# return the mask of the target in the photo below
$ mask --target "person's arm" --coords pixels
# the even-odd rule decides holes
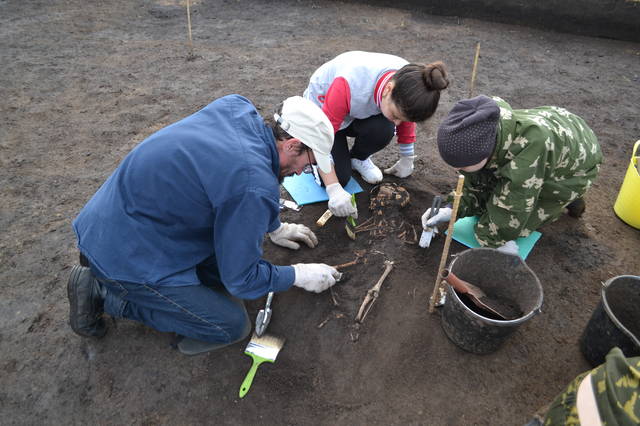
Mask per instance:
[[[403,149],[411,149],[411,155],[413,155],[413,145],[416,140],[416,132],[415,134],[416,127],[416,123],[410,122],[403,122],[398,125],[396,129],[397,135],[397,142],[400,146],[401,154]],[[401,145],[407,145],[405,146]]]
[[[248,191],[244,194],[227,200],[214,211],[214,250],[221,279],[227,290],[234,296],[245,299],[254,299],[262,296],[271,291],[277,292],[287,290],[294,282],[295,274],[293,266],[276,266],[262,259],[263,252],[262,245],[265,233],[275,231],[280,225],[278,200],[269,198],[254,191]]]
[[[322,106],[322,110],[329,119],[334,129],[334,133],[338,132],[342,123],[350,110],[350,101],[351,97],[350,90],[348,83],[344,78],[338,76],[332,83],[324,97],[324,101]],[[319,170],[320,176],[326,187],[339,182],[334,168],[333,167],[329,173],[325,173]]]
[[[495,179],[491,172],[485,171],[480,172],[472,173],[459,172],[466,177],[465,178],[457,214],[458,218],[473,216],[479,216],[485,212],[487,202],[492,195],[491,193],[485,191],[484,188],[495,186]],[[448,195],[447,202],[452,205],[454,198],[454,190]]]
[[[338,77],[332,83],[325,95],[324,101],[322,109],[331,122],[334,128],[334,133],[338,132],[342,123],[350,110],[350,102],[351,98],[350,89],[347,81],[343,77]],[[333,166],[329,173],[325,173],[319,170],[320,177],[325,185],[329,199],[328,206],[334,215],[343,217],[348,216],[357,217],[357,208],[351,204],[351,196],[340,184]]]
[[[481,198],[487,198],[488,194],[481,192],[478,188],[486,186],[481,183],[486,181],[489,175],[488,173],[481,171],[482,172],[470,173],[459,172],[465,176],[465,179],[461,196],[460,196],[458,209],[455,215],[458,219],[469,216],[481,215],[484,211],[484,203]],[[438,212],[431,217],[431,208],[428,208],[423,214],[421,218],[423,229],[443,223],[449,222],[452,215],[452,207],[455,196],[455,190],[452,190],[445,198],[445,202],[443,206],[439,208]]]
[[[410,176],[414,169],[414,161],[415,157],[414,150],[414,145],[416,138],[415,134],[416,124],[411,122],[402,122],[400,125],[396,127],[397,137],[397,141],[399,149],[400,159],[391,167],[383,171],[387,174],[390,174],[402,178]]]
[[[334,80],[324,96],[322,110],[329,119],[333,126],[335,133],[339,131],[345,117],[349,114],[351,97],[350,88],[348,82],[343,77],[339,77]]]
[[[322,180],[326,187],[333,184],[338,183],[338,180],[337,175],[335,171],[335,169],[332,165],[332,170],[328,173],[326,173],[322,172],[318,167],[318,172]]]
[[[336,269],[326,264],[308,263],[289,266],[276,266],[262,259],[262,248],[263,236],[268,230],[271,235],[284,227],[299,227],[303,225],[280,223],[278,219],[279,206],[278,201],[249,192],[243,196],[228,200],[216,211],[215,234],[215,251],[221,280],[225,287],[232,295],[244,299],[254,299],[262,296],[271,291],[276,292],[287,290],[293,285],[311,292],[319,293],[334,285],[341,275]]]

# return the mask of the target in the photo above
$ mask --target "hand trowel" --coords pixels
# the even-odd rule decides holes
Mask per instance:
[[[423,230],[419,241],[419,245],[421,248],[425,248],[429,247],[434,235],[438,233],[438,229],[435,225],[431,227],[427,227]],[[442,200],[442,196],[435,196],[433,200],[428,219],[430,219],[438,213],[441,206]]]
[[[266,330],[270,321],[272,313],[271,304],[273,297],[274,293],[269,291],[267,298],[265,308],[259,311],[256,318],[255,328],[255,332],[258,337],[262,336]]]
[[[455,289],[459,293],[467,295],[474,304],[480,308],[496,316],[501,320],[512,320],[517,318],[523,314],[516,307],[496,299],[488,297],[480,288],[466,281],[461,279],[448,269],[442,270],[442,278]]]

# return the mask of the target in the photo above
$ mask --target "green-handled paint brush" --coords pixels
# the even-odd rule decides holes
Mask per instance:
[[[285,339],[271,335],[264,335],[260,338],[254,333],[245,350],[245,354],[253,358],[253,363],[242,384],[239,393],[239,397],[242,398],[246,395],[249,390],[258,367],[264,362],[274,362],[280,350],[284,346]]]

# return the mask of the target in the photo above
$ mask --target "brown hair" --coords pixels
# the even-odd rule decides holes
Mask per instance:
[[[418,122],[426,120],[434,114],[437,108],[440,96],[440,91],[446,89],[449,84],[445,67],[442,62],[438,61],[427,65],[421,64],[407,64],[395,73],[391,80],[395,84],[391,93],[391,98],[395,104],[399,107],[404,116],[411,122]]]
[[[265,124],[272,130],[274,138],[278,141],[290,139],[293,137],[286,132],[286,131],[282,129],[278,123],[270,117],[264,120]],[[276,111],[279,116],[282,112],[283,103],[280,103]]]

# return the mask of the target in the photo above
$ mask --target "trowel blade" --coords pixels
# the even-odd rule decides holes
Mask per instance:
[[[260,310],[257,315],[255,325],[255,330],[257,337],[261,337],[266,329],[266,327],[264,323],[265,312],[264,310]]]

